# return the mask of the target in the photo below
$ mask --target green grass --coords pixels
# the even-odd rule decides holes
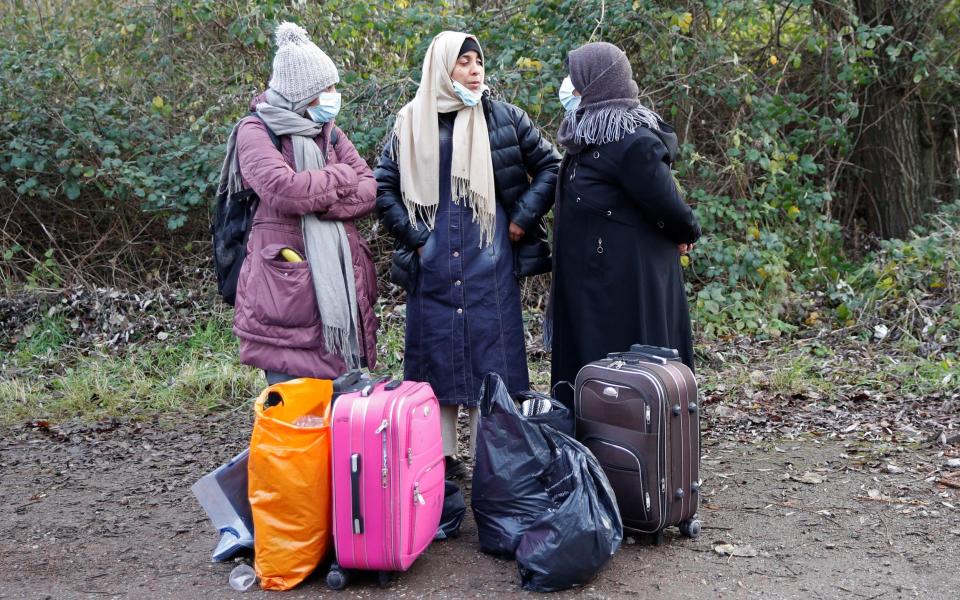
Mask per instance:
[[[730,361],[701,367],[698,372],[701,388],[710,390],[722,385],[728,390],[737,388],[759,390],[772,395],[814,394],[827,398],[857,390],[865,390],[903,395],[908,394],[919,396],[955,394],[960,387],[960,364],[954,355],[933,359],[924,358],[910,352],[890,348],[861,365],[856,359],[821,350],[814,346],[809,353],[795,349],[782,348],[751,356],[746,363]]]
[[[960,362],[955,356],[938,359],[921,359],[900,363],[893,367],[893,374],[901,383],[901,391],[919,396],[941,394],[956,393],[960,388]]]
[[[44,317],[39,321],[27,327],[24,333],[24,337],[17,345],[14,350],[14,354],[19,360],[24,361],[36,356],[57,354],[61,346],[70,341],[69,329],[62,315],[58,314],[52,314]]]
[[[265,382],[259,370],[239,364],[238,343],[232,332],[229,311],[221,311],[199,322],[185,335],[139,343],[120,354],[94,349],[94,354],[84,354],[71,343],[69,327],[58,314],[42,318],[10,353],[4,377],[0,379],[0,428],[36,419],[56,422],[72,419],[91,421],[107,417],[145,418],[157,414],[200,414],[233,409],[248,409]],[[726,362],[713,358],[699,364],[698,376],[702,389],[713,390],[722,384],[731,392],[737,389],[761,390],[768,395],[818,394],[826,399],[855,390],[870,390],[919,396],[956,393],[960,380],[957,356],[949,353],[933,360],[900,350],[875,354],[868,365],[855,364],[844,353],[825,345],[799,346],[785,340],[782,345],[752,352],[724,352]],[[401,377],[405,314],[396,308],[382,309],[376,373]],[[529,370],[532,387],[544,392],[549,388],[549,360],[530,357]]]
[[[53,345],[30,338],[25,346],[17,349],[15,374],[0,382],[0,425],[8,426],[34,419],[60,421],[72,418],[91,420],[114,416],[146,416],[158,413],[188,412],[201,414],[240,406],[255,397],[263,385],[262,372],[239,363],[236,341],[228,324],[220,317],[198,324],[186,338],[174,344],[154,342],[142,345],[123,356],[99,355],[65,357],[66,352],[57,349],[59,360],[68,365],[61,373],[41,372],[42,368],[31,366],[31,357],[54,352]],[[47,341],[56,339],[50,334]]]

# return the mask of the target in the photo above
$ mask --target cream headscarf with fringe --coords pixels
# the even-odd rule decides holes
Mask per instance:
[[[454,202],[464,200],[473,212],[473,221],[479,223],[481,247],[492,242],[496,218],[494,174],[487,125],[481,102],[468,108],[455,92],[451,75],[459,57],[459,50],[468,37],[479,43],[474,36],[459,32],[445,31],[435,37],[427,50],[423,65],[421,81],[415,98],[399,111],[394,128],[394,157],[399,167],[402,198],[414,228],[418,217],[423,219],[429,229],[433,229],[439,201],[439,181],[440,163],[438,114],[457,111],[452,142],[451,186]]]

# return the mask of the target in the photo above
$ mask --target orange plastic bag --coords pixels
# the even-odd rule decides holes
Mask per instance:
[[[293,588],[313,572],[332,546],[332,509],[330,458],[331,450],[330,411],[333,388],[330,380],[309,379],[303,378],[277,384],[265,389],[255,403],[255,420],[250,446],[248,469],[249,479],[248,490],[254,526],[255,569],[262,589],[285,590]],[[298,420],[315,426],[296,426]]]

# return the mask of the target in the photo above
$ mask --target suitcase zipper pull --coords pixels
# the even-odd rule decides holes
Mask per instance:
[[[381,472],[382,488],[388,488],[388,475],[389,477],[388,461],[387,436],[385,432],[388,426],[388,420],[384,419],[376,431],[375,434],[382,434],[382,468]]]
[[[408,447],[407,454],[407,456],[408,466],[412,466],[413,458],[412,448]]]
[[[426,502],[420,491],[420,487],[419,483],[415,483],[413,494],[415,502],[426,506]]]
[[[645,404],[645,421],[647,426],[649,427],[651,419],[651,409],[648,403],[646,406]]]
[[[651,507],[651,501],[649,492],[645,493],[645,507],[647,512],[649,512]]]

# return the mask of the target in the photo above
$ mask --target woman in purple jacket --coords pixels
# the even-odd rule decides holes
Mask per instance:
[[[370,251],[353,221],[370,213],[375,206],[376,183],[370,170],[346,135],[333,124],[341,102],[334,85],[339,81],[337,69],[328,56],[310,41],[305,30],[292,23],[282,23],[275,32],[277,47],[269,89],[252,103],[257,115],[242,119],[229,138],[223,179],[231,191],[252,188],[260,200],[248,239],[247,254],[239,276],[233,330],[240,340],[240,361],[264,370],[269,385],[296,377],[334,378],[351,368],[375,365],[377,319],[373,309],[377,295],[376,275]],[[271,133],[281,141],[279,151],[271,137]]]

